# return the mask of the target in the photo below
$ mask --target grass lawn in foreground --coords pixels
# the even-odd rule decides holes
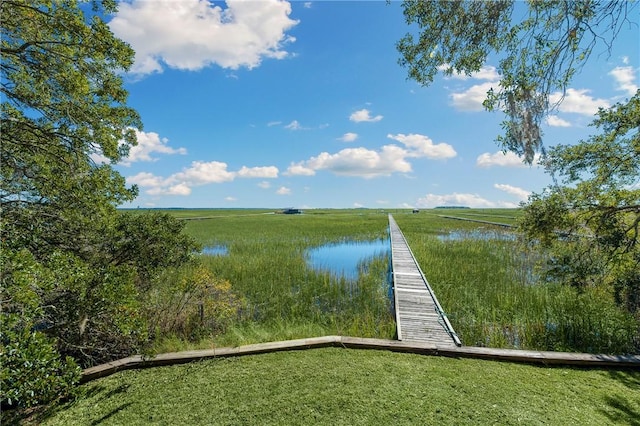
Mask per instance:
[[[573,425],[640,424],[640,372],[543,367],[499,362],[402,354],[385,351],[327,348],[302,351],[292,351],[204,361],[185,365],[124,372],[83,385],[85,395],[73,403],[60,407],[47,418],[35,419],[46,425],[142,425],[257,424],[306,425],[310,424],[441,425],[480,424]]]

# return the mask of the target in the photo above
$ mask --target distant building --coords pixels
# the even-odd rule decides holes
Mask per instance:
[[[302,210],[293,208],[287,208],[282,211],[283,214],[301,214],[303,213]]]

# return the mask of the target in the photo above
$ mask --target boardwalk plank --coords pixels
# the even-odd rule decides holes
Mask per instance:
[[[403,235],[393,217],[389,215],[390,236],[392,247],[392,269],[393,273],[398,339],[405,341],[428,342],[436,344],[440,347],[455,347],[460,344],[452,329],[447,329],[448,324],[439,313],[437,300],[412,253]]]

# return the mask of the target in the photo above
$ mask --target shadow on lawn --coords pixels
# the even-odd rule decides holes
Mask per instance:
[[[0,425],[9,424],[37,425],[42,423],[49,418],[62,411],[71,407],[74,403],[75,399],[83,399],[96,398],[97,403],[101,402],[119,394],[126,392],[130,385],[121,385],[107,392],[105,387],[101,385],[97,384],[81,389],[75,398],[71,397],[46,406],[39,406],[26,409],[4,410],[0,416]],[[91,425],[97,425],[132,404],[128,403],[121,406],[99,419],[92,421]]]
[[[615,371],[611,370],[608,375],[613,379],[619,382],[628,388],[630,392],[627,394],[631,399],[621,395],[606,396],[604,401],[609,408],[605,410],[600,411],[615,424],[627,424],[633,426],[640,426],[640,396],[640,371],[622,370]],[[631,404],[634,399],[636,404]]]
[[[104,421],[108,419],[119,412],[134,404],[131,402],[120,405],[119,407],[118,407],[114,409],[100,418],[92,421],[90,424],[93,426],[101,424]]]

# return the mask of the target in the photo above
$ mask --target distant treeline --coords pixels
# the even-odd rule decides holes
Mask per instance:
[[[439,207],[435,207],[435,209],[470,209],[470,207],[464,206],[437,206]]]

